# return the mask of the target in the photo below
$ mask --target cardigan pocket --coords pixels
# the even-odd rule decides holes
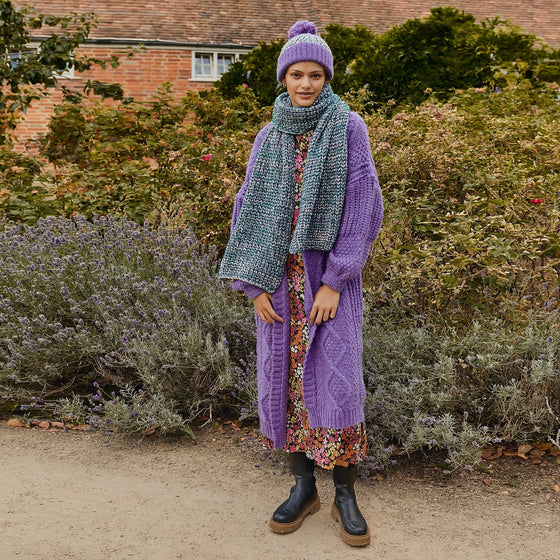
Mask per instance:
[[[334,409],[349,408],[360,406],[363,401],[363,384],[361,342],[361,324],[352,317],[358,309],[350,309],[351,303],[344,292],[341,296],[336,316],[323,323],[316,328],[313,341],[313,360],[316,372],[316,379],[317,401],[321,407],[326,404]]]

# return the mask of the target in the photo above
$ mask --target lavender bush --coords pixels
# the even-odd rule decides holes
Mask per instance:
[[[91,221],[77,217],[40,219],[36,227],[1,222],[0,227],[0,395],[4,401],[43,404],[61,397],[57,410],[61,413],[80,404],[88,409],[89,421],[109,420],[117,428],[129,431],[151,425],[166,430],[175,429],[191,420],[200,412],[231,405],[224,397],[239,389],[236,380],[250,364],[245,361],[254,346],[252,318],[245,301],[236,298],[216,276],[216,256],[212,249],[203,248],[188,230],[143,227],[125,219],[97,218]]]
[[[400,319],[396,313],[372,309],[367,312],[364,330],[364,354],[366,382],[368,386],[366,409],[371,459],[378,465],[388,465],[395,445],[407,452],[436,448],[448,451],[448,469],[475,464],[479,459],[481,446],[490,440],[524,442],[545,441],[558,430],[558,419],[560,408],[560,308],[551,300],[541,310],[533,312],[523,329],[506,321],[482,315],[475,321],[461,329],[443,324]]]
[[[158,427],[161,431],[186,430],[197,414],[228,410],[243,418],[256,418],[255,334],[251,305],[216,278],[217,259],[214,251],[201,245],[189,230],[142,227],[124,218],[44,218],[35,226],[0,223],[0,399],[20,409],[50,409],[60,418],[116,431],[146,433]],[[447,450],[447,470],[476,463],[482,446],[490,439],[525,441],[544,440],[557,432],[560,407],[560,324],[557,300],[549,300],[544,308],[534,311],[524,328],[481,314],[477,321],[460,328],[399,315],[399,308],[369,306],[364,317],[364,360],[367,389],[366,415],[370,465],[380,468],[394,460],[392,453],[396,446],[409,453],[425,449]]]

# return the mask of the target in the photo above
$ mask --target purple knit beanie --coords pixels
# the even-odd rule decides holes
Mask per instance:
[[[289,30],[289,39],[282,48],[278,61],[277,68],[277,77],[279,82],[282,81],[289,66],[297,62],[310,61],[318,63],[324,68],[327,80],[331,80],[333,76],[333,58],[331,50],[325,41],[317,34],[317,30],[315,24],[309,21],[303,20],[295,23]]]

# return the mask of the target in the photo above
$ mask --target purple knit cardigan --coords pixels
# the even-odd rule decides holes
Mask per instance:
[[[310,427],[322,427],[340,429],[358,424],[364,420],[363,408],[365,393],[362,366],[362,326],[363,304],[361,273],[371,246],[381,226],[383,211],[382,198],[365,124],[357,113],[350,113],[348,133],[348,174],[343,213],[336,242],[331,252],[303,251],[303,258],[306,276],[305,280],[304,307],[309,317],[316,292],[323,283],[340,292],[340,299],[336,317],[317,326],[309,325],[309,344],[303,368],[303,399],[309,414]],[[267,324],[256,316],[257,328],[257,353],[258,403],[261,432],[273,441],[275,449],[283,447],[286,442],[286,425],[289,355],[289,302],[287,276],[285,272],[281,284],[273,295],[273,306],[277,314],[284,319],[283,323]],[[269,124],[260,131],[255,140],[247,169],[246,179],[235,199],[232,230],[239,214],[258,151],[266,135]],[[251,300],[264,290],[235,279],[233,289],[244,290]]]

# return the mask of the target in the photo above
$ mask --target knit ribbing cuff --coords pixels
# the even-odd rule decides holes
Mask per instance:
[[[234,290],[244,291],[249,299],[252,300],[259,295],[265,291],[261,288],[240,280],[235,280],[231,283]]]
[[[321,278],[321,283],[327,285],[338,292],[342,292],[347,283],[349,279],[342,279],[336,275],[331,271],[327,269]]]

